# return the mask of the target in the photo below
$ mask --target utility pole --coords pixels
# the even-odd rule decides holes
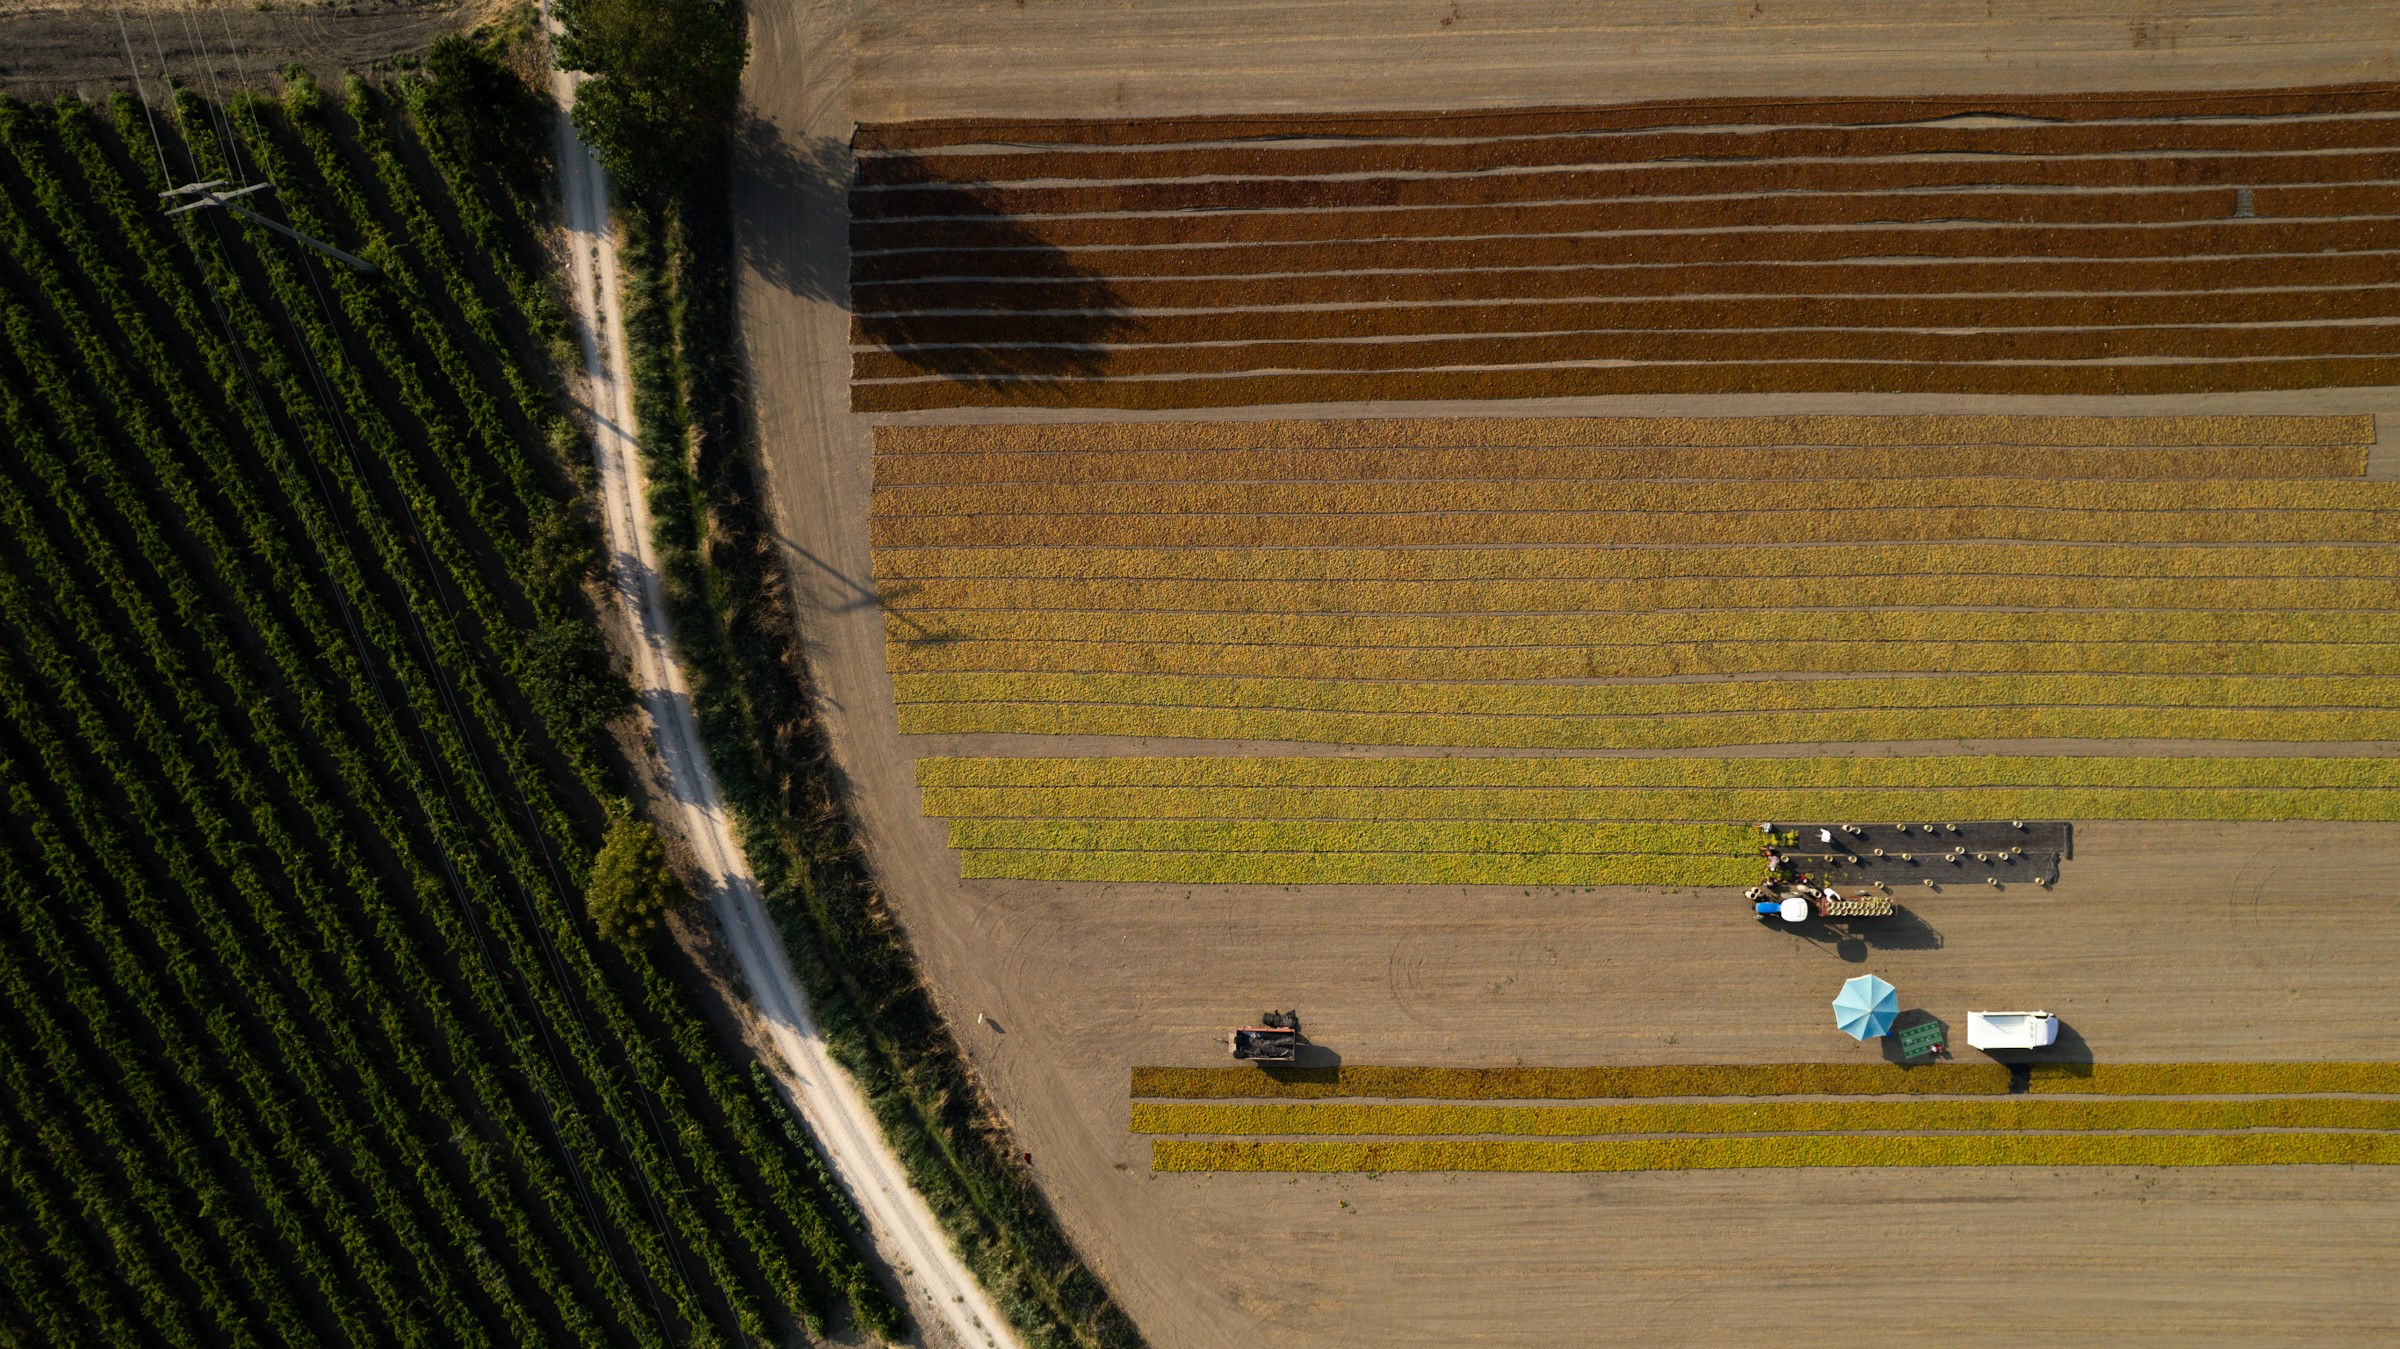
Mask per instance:
[[[357,270],[371,275],[378,274],[378,269],[370,263],[255,212],[237,203],[237,199],[269,188],[271,184],[263,181],[229,193],[218,193],[216,189],[227,185],[228,180],[212,180],[170,189],[159,194],[162,199],[190,197],[195,199],[166,211],[165,215],[172,216],[212,206],[218,207],[284,235],[306,246],[328,255]]]

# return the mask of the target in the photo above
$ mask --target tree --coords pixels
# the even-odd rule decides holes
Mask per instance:
[[[512,66],[500,44],[452,33],[436,40],[423,61],[429,92],[426,109],[474,159],[492,166],[514,185],[539,184],[548,175],[548,143],[554,106]]]
[[[585,896],[587,909],[597,932],[620,945],[654,926],[665,913],[687,902],[690,896],[668,868],[665,846],[653,824],[622,812],[615,817],[595,862]]]
[[[578,90],[573,121],[626,192],[641,195],[676,186],[691,167],[717,156],[730,129],[748,49],[738,0],[559,0],[552,10],[564,29],[555,46],[560,67],[593,75]]]

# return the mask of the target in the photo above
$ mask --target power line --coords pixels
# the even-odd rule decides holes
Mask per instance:
[[[218,193],[213,189],[227,185],[229,180],[220,179],[188,184],[161,192],[160,198],[193,197],[187,204],[168,209],[164,214],[172,216],[213,206],[218,207],[333,257],[356,270],[372,275],[379,272],[373,264],[239,205],[235,199],[272,188],[272,184],[264,181],[227,193]]]

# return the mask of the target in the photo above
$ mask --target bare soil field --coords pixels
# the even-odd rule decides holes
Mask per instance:
[[[126,0],[121,7],[108,0],[27,0],[0,9],[0,88],[32,100],[72,91],[91,99],[130,86],[129,65],[155,90],[169,74],[198,88],[276,87],[283,66],[297,62],[334,84],[342,73],[420,54],[445,33],[465,31],[514,7],[506,0],[319,0]]]
[[[2395,1059],[2400,1043],[2388,1013],[2400,918],[2375,889],[2400,839],[2390,825],[2085,824],[2057,889],[1903,899],[1915,919],[1865,949],[1757,927],[1724,892],[1426,887],[1189,887],[962,880],[940,823],[921,816],[913,766],[924,753],[1034,753],[1036,737],[900,737],[869,553],[872,426],[849,410],[848,143],[853,123],[915,117],[1072,117],[1469,108],[1711,95],[1935,94],[2246,88],[2395,78],[2399,38],[2381,5],[2311,9],[2305,25],[2265,8],[2033,6],[1994,20],[1950,5],[1741,7],[1612,9],[1605,30],[1565,5],[1481,15],[1471,4],[893,9],[760,4],[753,8],[752,132],[739,185],[745,324],[763,444],[834,747],[894,910],[1071,1235],[1158,1345],[1825,1343],[1876,1334],[1922,1342],[2386,1342],[2400,1325],[2400,1181],[2372,1168],[1760,1172],[1561,1176],[1156,1176],[1126,1117],[1131,1065],[1216,1062],[1223,1030],[1269,1005],[1301,1007],[1312,1035],[1352,1062],[1478,1065],[1793,1061],[1874,1057],[1831,1028],[1824,1004],[1842,977],[1871,968],[1944,1017],[2022,999],[2058,1011],[2086,1053],[2106,1061]],[[2377,414],[2367,477],[2393,477],[2397,397],[2387,388],[2180,396],[1686,395],[1445,404],[1439,415],[1778,415],[1792,413]],[[882,419],[921,423],[1107,420],[1100,410],[954,409]],[[1231,410],[1217,418],[1426,415],[1425,404],[1351,403]]]

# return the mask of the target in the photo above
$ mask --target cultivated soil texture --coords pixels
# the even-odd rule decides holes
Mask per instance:
[[[0,9],[0,88],[32,100],[70,91],[92,98],[132,87],[131,70],[156,93],[168,73],[205,88],[270,87],[280,82],[282,68],[296,62],[326,79],[420,55],[445,33],[462,32],[512,7],[503,0],[278,0],[123,0],[25,0]]]
[[[2058,534],[1967,531],[1978,513],[2123,512],[2079,548],[2290,546],[2223,530],[2331,517],[2220,494],[2355,491],[2362,553],[2380,557],[2400,400],[2375,383],[2066,394],[1948,382],[1917,393],[1651,393],[1506,402],[1469,387],[1280,388],[1207,416],[1258,427],[1250,444],[1135,446],[1188,431],[1085,431],[1094,422],[1158,417],[1115,399],[1056,411],[994,396],[1016,374],[1053,389],[1077,370],[1000,364],[934,374],[947,410],[854,414],[852,357],[889,348],[854,295],[852,191],[854,126],[935,118],[1332,117],[1708,98],[1908,98],[2017,117],[2002,101],[2066,93],[2206,94],[2400,78],[2387,14],[2337,4],[2298,24],[2261,15],[2033,7],[2002,22],[1942,6],[1762,8],[1746,19],[1635,5],[1599,24],[1561,5],[1487,19],[1470,7],[1305,4],[1148,13],[948,6],[908,13],[755,7],[751,129],[740,184],[745,321],[766,456],[832,738],[873,860],[949,1015],[1072,1237],[1158,1345],[1493,1344],[2099,1340],[2382,1342],[2400,1320],[2400,1173],[2372,1165],[1830,1166],[1563,1174],[1158,1172],[1129,1111],[1137,1066],[1220,1064],[1224,1028],[1296,1005],[1321,1056],[1349,1065],[1519,1066],[1884,1063],[1833,1028],[1826,1004],[1845,977],[1872,969],[1962,1040],[1967,1008],[2045,1007],[2063,1018],[2060,1061],[2242,1064],[2400,1059],[2388,1005],[2400,926],[2373,879],[2400,847],[2400,824],[2348,812],[2394,757],[2380,729],[2299,735],[2297,715],[2243,728],[2238,700],[2070,697],[1987,680],[2360,678],[2356,701],[2272,702],[2290,713],[2389,706],[2388,624],[2366,593],[2320,605],[2265,591],[2187,608],[2181,568],[2147,595],[2138,568],[2091,577],[2112,598],[2088,599],[2055,568],[2017,610],[2134,613],[2129,623],[2292,623],[2294,640],[2249,631],[2194,638],[2208,658],[2145,668],[1811,667],[1821,631],[1772,632],[1778,698],[1830,677],[1918,675],[1974,693],[1926,728],[1608,745],[1597,728],[1645,688],[1723,688],[1728,670],[1649,672],[1680,684],[1544,683],[1540,709],[1458,701],[1421,671],[1337,667],[1364,652],[1468,648],[1450,627],[1362,640],[1361,613],[1576,622],[1621,612],[1626,644],[1669,644],[1660,611],[1703,625],[1753,605],[1560,597],[1560,576],[1512,577],[1175,575],[1165,603],[1155,575],[1050,572],[1093,595],[1052,607],[1007,576],[939,572],[976,603],[907,597],[878,576],[878,451],[938,435],[1051,438],[1015,449],[1056,470],[1071,447],[1108,472],[983,472],[972,487],[1034,504],[962,506],[942,528],[1161,528],[1161,519],[1292,520],[1271,506],[1195,511],[1157,493],[1384,492],[1331,510],[1437,528],[1492,494],[1646,491],[1620,508],[1629,528],[1666,529],[1749,470],[1499,474],[1415,454],[1313,481],[1274,454],[1337,450],[1289,429],[1393,418],[1927,416],[2314,418],[2323,438],[2202,437],[2188,469],[2106,479],[1944,440],[1931,459],[1844,477],[1819,465],[1793,477],[1894,491],[1970,482],[1977,499],[1879,503],[1868,515],[1959,523],[1941,539],[1831,536],[1812,547],[2066,544]],[[1625,754],[1861,761],[1857,774],[1944,758],[2248,765],[2248,789],[2323,770],[2338,808],[2279,819],[2146,819],[2082,809],[2057,886],[1919,887],[1878,927],[1761,926],[1728,888],[980,878],[926,809],[922,760],[1285,759],[1444,762],[1456,752],[1551,772]],[[1213,625],[1317,624],[1332,666],[1251,670],[992,662],[901,667],[911,610],[1120,613],[1089,632],[1005,636],[1164,652]],[[1167,549],[1186,539],[926,539],[938,554]],[[1362,703],[1237,695],[1264,680],[1387,687]],[[2317,1091],[2279,1088],[2296,1129],[2372,1118]],[[2183,640],[2150,628],[2120,644],[2083,629],[2059,644],[2087,663]],[[2308,647],[2343,647],[2360,669],[2234,670]],[[1156,242],[1176,249],[1246,216],[1194,210]],[[2128,721],[2007,725],[2005,709],[2037,704]],[[2251,229],[2270,196],[2218,181],[2237,190],[2213,229]],[[1252,456],[1191,474],[1152,471],[1167,449]],[[2148,1121],[2185,1132],[2233,1118],[2202,1100]],[[2012,1127],[2104,1131],[2134,1116],[2107,1110]],[[1007,696],[927,697],[939,682],[1005,676]],[[1798,215],[1725,224],[1815,238],[1829,222]],[[1426,547],[1338,532],[1284,550]],[[2213,534],[2151,538],[2179,508],[2205,512]],[[1118,324],[1175,317],[1114,311],[1087,288],[1070,308]],[[1796,483],[1803,530],[1843,506]],[[2195,583],[2203,589],[2313,573],[2270,567]],[[1237,562],[1273,540],[1247,533],[1208,544]],[[1983,357],[1903,352],[1937,375]],[[1583,742],[1542,742],[1526,721],[1564,722]],[[1574,583],[1655,588],[1673,578],[1576,576]],[[1611,1138],[1659,1116],[1581,1121]],[[1192,1137],[1256,1137],[1215,1114]],[[1403,1135],[1398,1116],[1363,1118],[1363,1134]],[[1893,596],[1893,613],[1956,606]],[[1361,585],[1415,587],[1399,605]]]

